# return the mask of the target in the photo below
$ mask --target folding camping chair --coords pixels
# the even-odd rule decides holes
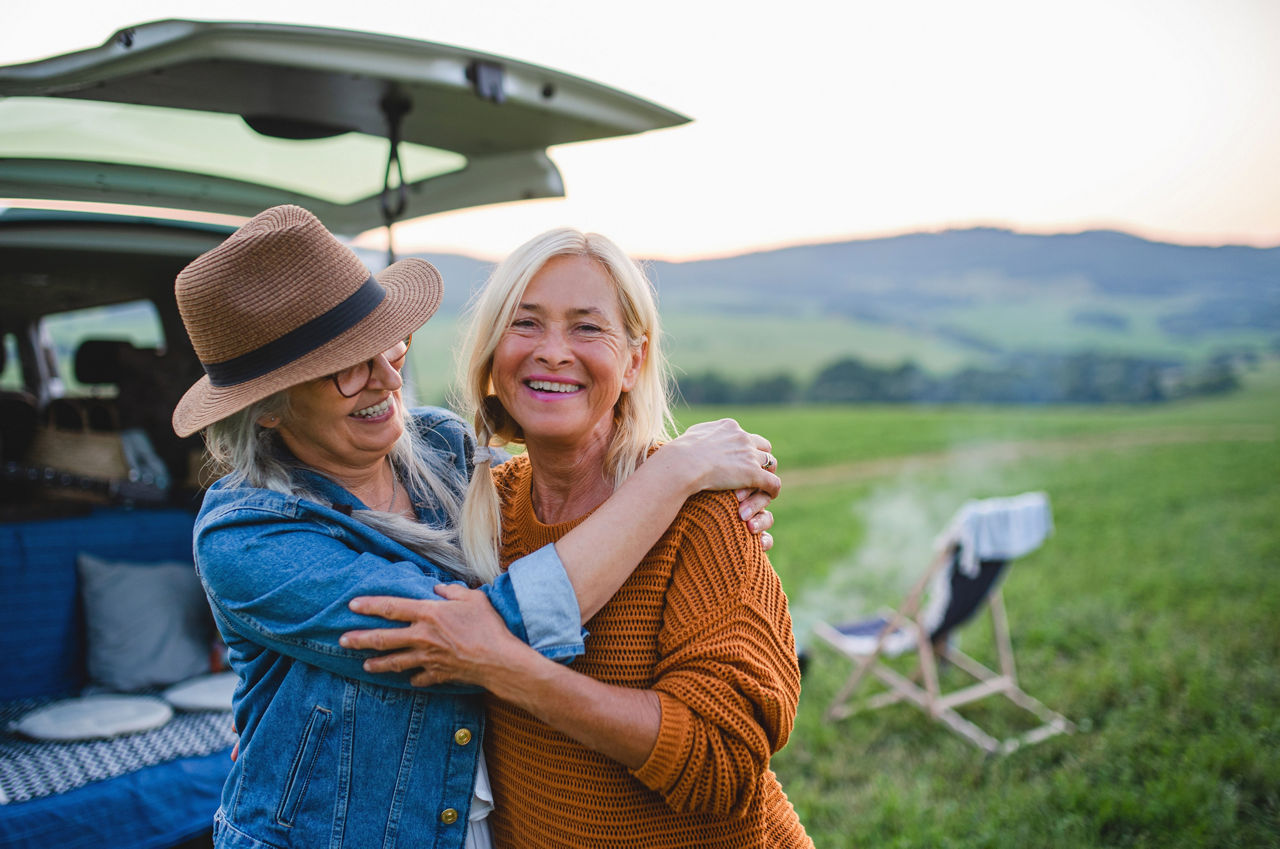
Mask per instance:
[[[1009,562],[1038,548],[1053,528],[1047,495],[1037,492],[1011,497],[971,501],[964,505],[935,543],[935,555],[927,571],[908,594],[899,610],[886,610],[879,617],[835,626],[819,621],[813,632],[855,663],[853,671],[825,714],[830,722],[865,709],[875,709],[902,701],[911,702],[988,753],[1003,753],[1074,729],[1074,725],[1019,688],[1000,582]],[[999,740],[959,714],[955,708],[993,695],[1002,695],[1037,717],[1043,724],[1021,735]],[[959,650],[950,638],[953,630],[971,619],[985,604],[991,615],[1000,670],[996,673]],[[941,658],[977,679],[977,684],[946,693],[940,691],[937,659]],[[919,653],[919,664],[913,677],[904,676],[881,660],[913,650]],[[856,704],[851,700],[870,672],[889,689]],[[929,604],[920,612],[927,588]]]

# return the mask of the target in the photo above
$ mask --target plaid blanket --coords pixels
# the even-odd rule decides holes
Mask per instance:
[[[178,758],[207,755],[232,746],[237,738],[232,730],[230,713],[226,711],[189,713],[177,712],[172,720],[153,730],[106,740],[75,742],[48,742],[28,740],[10,732],[9,725],[31,710],[55,701],[51,699],[27,699],[0,705],[0,804],[13,803],[65,792],[92,782],[110,778]]]

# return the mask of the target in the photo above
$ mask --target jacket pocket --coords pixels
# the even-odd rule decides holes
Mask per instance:
[[[332,718],[331,711],[317,705],[313,710],[304,728],[285,783],[285,790],[276,814],[276,820],[279,825],[289,828],[293,827],[298,808],[305,794],[329,724]]]
[[[224,812],[220,809],[215,815],[213,826],[212,845],[218,849],[281,849],[277,844],[261,841],[238,829],[226,820]]]

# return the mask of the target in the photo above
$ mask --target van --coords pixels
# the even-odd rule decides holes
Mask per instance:
[[[349,237],[399,221],[472,206],[562,195],[564,184],[546,149],[553,145],[638,133],[684,123],[685,116],[579,77],[485,53],[385,35],[290,25],[165,20],[123,28],[99,47],[0,69],[0,199],[0,378],[0,844],[10,848],[207,846],[233,741],[227,696],[217,694],[221,654],[191,566],[191,527],[205,481],[199,440],[176,438],[168,422],[176,400],[203,373],[182,327],[172,290],[177,272],[263,208],[290,202],[312,210],[333,232]]]

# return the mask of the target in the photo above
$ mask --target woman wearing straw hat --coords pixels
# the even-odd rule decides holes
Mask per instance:
[[[569,668],[553,664],[511,637],[482,594],[460,588],[442,589],[454,611],[448,631],[421,621],[421,602],[384,597],[355,600],[357,609],[413,624],[348,634],[345,644],[387,651],[365,667],[394,674],[416,669],[414,682],[470,681],[490,691],[487,740],[494,794],[493,835],[499,845],[538,847],[658,846],[709,849],[812,849],[812,844],[768,763],[785,743],[795,719],[800,681],[787,600],[760,544],[737,522],[737,502],[728,493],[704,492],[690,498],[662,537],[610,601],[588,623],[587,651]],[[465,387],[482,443],[524,442],[526,453],[472,479],[464,514],[464,547],[471,564],[515,563],[547,543],[565,539],[665,451],[649,455],[670,426],[656,300],[642,270],[602,235],[554,229],[526,243],[494,271],[474,310]]]
[[[240,680],[233,703],[241,743],[214,820],[218,847],[342,846],[427,845],[450,847],[485,845],[487,826],[470,821],[484,810],[483,699],[472,686],[414,689],[407,675],[375,675],[362,668],[368,653],[339,645],[341,633],[380,622],[348,610],[348,601],[363,594],[431,599],[441,581],[484,582],[483,593],[510,633],[544,657],[563,662],[583,652],[581,623],[603,606],[690,494],[706,487],[743,486],[777,495],[778,479],[760,467],[768,443],[724,422],[707,425],[661,449],[582,529],[511,564],[502,575],[468,567],[458,539],[457,519],[474,446],[461,421],[444,409],[405,410],[400,373],[413,332],[429,319],[441,301],[441,280],[431,264],[412,258],[395,263],[375,277],[307,211],[286,205],[265,211],[179,273],[175,290],[183,322],[207,374],[182,397],[173,415],[174,430],[184,437],[203,430],[212,455],[229,472],[209,489],[195,525],[195,563]],[[769,495],[757,494],[746,500],[746,512],[759,511]],[[767,527],[772,520],[764,511],[752,521]]]

